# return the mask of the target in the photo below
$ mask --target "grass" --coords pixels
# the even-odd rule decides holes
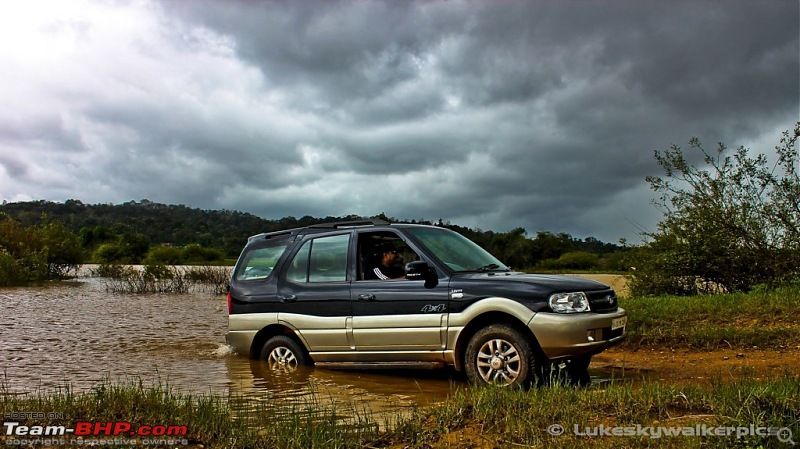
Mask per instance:
[[[104,278],[106,290],[113,293],[131,293],[135,294],[152,293],[187,293],[191,291],[205,291],[215,294],[225,293],[231,274],[231,268],[226,266],[192,266],[146,265],[141,268],[127,265],[107,264],[102,264],[90,271],[92,276]]]
[[[793,346],[798,344],[800,332],[800,322],[793,318],[800,314],[800,287],[792,286],[772,290],[747,293],[689,296],[689,297],[670,296],[635,298],[621,298],[620,303],[629,313],[628,336],[624,345],[629,349],[660,348],[674,349],[681,348],[701,349]]]
[[[192,447],[219,448],[333,448],[546,447],[579,448],[590,444],[594,447],[781,447],[782,443],[774,436],[678,436],[653,438],[658,427],[695,429],[702,425],[720,427],[758,426],[790,429],[796,436],[800,430],[800,378],[787,376],[769,381],[757,381],[744,377],[732,383],[714,382],[710,387],[678,387],[653,383],[636,385],[615,383],[599,387],[582,389],[560,386],[529,390],[476,387],[456,390],[443,404],[413,410],[402,417],[386,418],[382,426],[377,417],[356,409],[336,410],[312,401],[288,410],[262,403],[253,404],[240,398],[175,392],[164,384],[146,385],[136,381],[120,384],[103,383],[91,391],[77,392],[64,388],[52,393],[12,395],[0,387],[0,413],[28,411],[62,413],[65,419],[22,422],[26,425],[66,425],[81,420],[105,422],[130,422],[136,425],[183,425],[189,430],[185,437]],[[606,428],[623,427],[630,429],[653,426],[649,432],[638,436],[590,436],[601,424]],[[562,435],[550,435],[556,423],[566,430]]]
[[[358,447],[359,442],[374,439],[379,425],[370,416],[355,410],[338,410],[322,407],[314,400],[296,405],[290,409],[276,407],[270,403],[250,402],[240,397],[196,394],[175,391],[164,383],[146,385],[139,379],[116,384],[106,381],[89,391],[77,392],[66,386],[53,392],[36,392],[22,395],[12,393],[0,384],[0,414],[36,411],[47,417],[51,413],[56,414],[54,419],[19,420],[21,425],[65,426],[69,428],[78,421],[105,422],[129,422],[135,425],[163,425],[186,426],[187,433],[177,438],[187,440],[192,446],[250,448],[265,448]],[[7,445],[6,438],[0,434],[0,444]]]
[[[593,447],[730,447],[736,444],[745,446],[774,443],[765,438],[754,438],[743,441],[727,438],[699,438],[677,437],[662,440],[646,437],[603,437],[591,438],[575,435],[576,426],[579,433],[588,433],[601,424],[607,427],[651,426],[678,427],[702,425],[713,426],[762,426],[787,427],[796,431],[800,425],[800,389],[797,378],[786,377],[769,382],[760,382],[744,379],[732,384],[716,383],[710,387],[677,387],[652,383],[634,387],[629,384],[615,384],[602,388],[578,389],[557,386],[552,388],[527,391],[492,388],[475,388],[457,393],[445,404],[415,415],[396,430],[400,441],[415,447],[433,446],[446,435],[454,433],[462,438],[462,442],[480,443],[486,447],[585,447],[589,441]],[[547,428],[557,423],[567,430],[563,435],[550,435]]]

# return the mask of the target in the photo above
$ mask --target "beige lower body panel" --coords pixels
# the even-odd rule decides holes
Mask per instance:
[[[354,346],[359,352],[366,351],[440,351],[444,349],[445,343],[442,337],[442,330],[447,322],[447,314],[412,314],[391,316],[384,315],[372,316],[356,316],[352,318],[352,327]]]
[[[235,352],[246,357],[250,355],[250,350],[257,331],[229,331],[226,336],[227,344],[233,348]]]
[[[351,343],[348,338],[347,323],[349,317],[342,316],[330,317],[283,313],[279,313],[279,323],[293,329],[303,340],[310,351],[337,351],[341,350],[345,351],[351,349]]]

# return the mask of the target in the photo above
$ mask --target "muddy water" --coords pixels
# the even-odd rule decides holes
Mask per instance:
[[[362,407],[375,412],[391,411],[414,405],[424,405],[445,399],[453,386],[463,384],[462,380],[452,378],[447,370],[395,372],[382,371],[374,372],[340,371],[316,368],[304,369],[292,374],[271,372],[263,364],[232,353],[224,343],[227,324],[227,311],[224,297],[201,293],[175,295],[135,295],[106,293],[103,285],[98,279],[82,279],[78,282],[62,283],[46,287],[0,288],[0,379],[6,391],[21,392],[43,389],[50,390],[67,385],[79,390],[90,388],[105,380],[120,381],[141,379],[147,382],[166,382],[176,389],[201,393],[239,394],[257,401],[271,400],[291,404],[310,400],[312,393],[319,401]]]

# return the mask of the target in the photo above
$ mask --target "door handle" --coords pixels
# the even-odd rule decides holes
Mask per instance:
[[[374,301],[376,298],[374,294],[361,294],[359,295],[358,296],[358,300],[361,301]]]
[[[294,302],[297,300],[297,296],[295,295],[279,295],[278,298],[283,302]]]

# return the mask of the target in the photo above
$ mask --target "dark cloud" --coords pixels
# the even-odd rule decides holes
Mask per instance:
[[[800,8],[796,2],[707,1],[491,2],[468,0],[399,2],[389,1],[171,1],[124,4],[86,0],[79,8],[37,3],[4,16],[0,25],[9,34],[0,46],[1,101],[10,107],[0,110],[0,163],[9,181],[0,178],[0,191],[6,200],[78,198],[92,203],[146,198],[207,208],[239,209],[268,217],[386,213],[399,218],[443,219],[484,229],[568,232],[613,241],[652,226],[658,220],[644,176],[659,172],[651,153],[696,136],[710,144],[768,144],[753,151],[768,151],[800,115],[800,46],[797,35]]]

